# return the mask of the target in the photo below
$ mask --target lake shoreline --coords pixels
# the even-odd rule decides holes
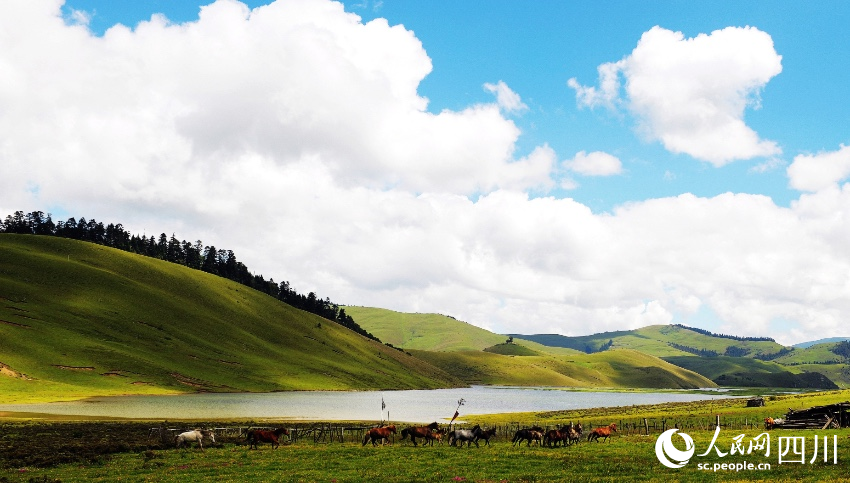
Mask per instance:
[[[266,420],[304,422],[331,421],[365,421],[376,422],[387,420],[408,422],[439,421],[448,422],[456,409],[461,413],[461,418],[497,414],[548,412],[599,407],[612,407],[733,398],[748,396],[736,390],[658,390],[606,388],[519,387],[507,386],[471,386],[465,388],[425,390],[387,391],[303,391],[264,393],[199,393],[179,395],[119,396],[98,396],[70,402],[0,405],[0,420],[99,421],[149,421],[172,420],[261,421]]]

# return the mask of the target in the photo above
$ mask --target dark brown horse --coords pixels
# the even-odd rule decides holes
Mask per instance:
[[[550,447],[555,446],[559,444],[567,445],[569,440],[569,430],[572,428],[569,426],[565,426],[560,429],[556,429],[550,430],[545,434],[543,440],[543,444]]]
[[[539,442],[543,439],[542,438],[543,428],[537,426],[530,428],[524,428],[517,431],[516,432],[512,440],[513,446],[515,446],[523,441],[527,441],[527,447],[531,444],[532,440]]]
[[[279,439],[281,435],[290,435],[288,429],[284,428],[278,428],[273,431],[259,430],[250,430],[247,432],[246,439],[249,443],[249,449],[258,449],[258,443],[271,443],[272,450],[279,447]]]
[[[390,435],[396,433],[396,425],[391,425],[389,426],[374,428],[370,429],[366,434],[364,438],[362,446],[366,446],[367,442],[371,441],[373,446],[377,446],[376,441],[381,441],[381,444],[384,445],[384,440],[389,441]]]
[[[481,431],[478,437],[479,440],[483,439],[484,440],[486,445],[489,446],[489,442],[491,438],[495,436],[497,431],[496,428],[489,428],[491,429],[483,430]]]
[[[602,437],[605,442],[612,432],[617,432],[616,423],[611,423],[609,426],[596,428],[592,430],[588,437],[588,441],[595,440],[593,441],[599,442],[599,438]]]
[[[402,437],[401,440],[405,440],[409,436],[414,445],[417,446],[416,438],[427,439],[439,428],[438,422],[434,422],[424,427],[410,427],[404,428],[401,432]]]

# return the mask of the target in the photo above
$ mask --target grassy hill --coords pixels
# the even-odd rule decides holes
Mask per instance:
[[[577,353],[571,356],[557,356],[550,354],[511,356],[483,351],[436,352],[426,351],[410,351],[416,356],[448,372],[469,384],[492,384],[496,385],[590,387],[683,388],[716,387],[712,381],[691,371],[681,368],[650,355],[627,349],[619,349],[589,355]]]
[[[469,384],[564,386],[571,387],[623,387],[678,388],[712,387],[717,384],[695,373],[670,364],[656,357],[633,350],[620,350],[590,355],[574,349],[548,346],[516,337],[507,345],[505,335],[498,335],[447,316],[435,314],[408,314],[383,309],[359,307],[345,307],[346,312],[362,327],[383,340],[389,342],[438,367]]]
[[[286,305],[266,295],[222,278],[170,263],[88,243],[54,237],[0,234],[0,396],[6,402],[69,399],[94,395],[229,391],[389,389],[450,387],[462,384],[457,379],[417,358],[365,338],[334,323]]]
[[[610,349],[631,349],[659,357],[678,366],[694,371],[724,386],[783,387],[793,388],[808,387],[821,388],[848,387],[850,383],[850,373],[843,359],[830,351],[837,343],[816,345],[806,349],[786,348],[771,340],[747,340],[710,334],[677,325],[657,325],[629,331],[607,332],[587,336],[573,337],[550,334],[513,336],[549,345],[571,348],[593,353]]]
[[[628,331],[606,332],[586,336],[570,337],[555,334],[525,335],[513,334],[514,337],[530,340],[546,345],[570,348],[590,353],[610,348],[628,348],[660,357],[692,355],[699,351],[716,356],[723,355],[738,357],[751,357],[778,354],[784,347],[774,341],[760,340],[742,340],[719,336],[708,335],[685,327],[673,325],[656,325]]]
[[[506,337],[444,315],[436,314],[404,313],[384,309],[353,306],[344,307],[347,314],[352,316],[359,325],[383,341],[397,347],[417,350],[440,351],[480,350],[506,341]]]

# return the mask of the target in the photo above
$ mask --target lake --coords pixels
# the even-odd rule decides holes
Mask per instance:
[[[134,396],[96,397],[78,401],[37,404],[0,405],[0,411],[32,412],[65,415],[157,419],[263,419],[380,421],[429,422],[450,419],[462,398],[465,402],[460,408],[460,420],[472,415],[482,414],[543,411],[680,402],[731,397],[722,393],[708,394],[685,391],[663,392],[598,392],[565,390],[554,388],[532,388],[480,386],[466,388],[423,390],[348,392],[307,391],[266,393],[211,393],[165,396]],[[381,406],[382,400],[387,407],[382,411]]]

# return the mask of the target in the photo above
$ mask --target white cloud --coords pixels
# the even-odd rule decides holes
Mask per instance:
[[[496,95],[498,106],[508,112],[519,112],[527,109],[528,107],[521,100],[520,96],[508,87],[501,79],[497,84],[485,83],[483,88],[487,91]]]
[[[579,105],[616,107],[623,104],[638,120],[640,130],[651,139],[658,140],[671,152],[688,154],[718,167],[735,160],[778,155],[782,151],[774,141],[762,140],[743,120],[746,107],[759,108],[759,92],[770,79],[781,72],[781,57],[775,52],[770,35],[752,27],[731,27],[687,39],[681,33],[655,27],[644,33],[632,54],[617,62],[603,64],[599,67],[600,87],[585,87],[572,78],[567,84],[575,90]],[[625,94],[621,94],[620,75],[625,79]]]
[[[792,188],[802,191],[817,191],[834,186],[850,176],[850,147],[842,145],[839,150],[831,152],[824,152],[813,155],[799,155],[795,157],[793,163],[788,167],[787,172]]]
[[[444,313],[499,332],[580,334],[673,321],[707,307],[742,335],[766,335],[774,319],[796,321],[795,338],[842,332],[850,290],[850,187],[834,187],[803,195],[789,208],[778,207],[766,197],[727,194],[708,199],[689,195],[633,203],[599,215],[574,200],[530,195],[528,191],[551,189],[558,158],[551,146],[537,146],[525,157],[515,156],[519,128],[502,114],[508,101],[478,105],[458,111],[428,112],[418,84],[433,67],[419,40],[409,31],[379,20],[364,24],[337,4],[319,0],[289,0],[250,11],[238,2],[223,0],[203,9],[199,22],[175,25],[158,16],[131,29],[117,26],[98,39],[83,26],[66,24],[56,2],[23,0],[0,2],[0,211],[48,210],[58,206],[77,216],[124,223],[132,232],[163,232],[233,250],[250,269],[342,303]],[[579,174],[611,174],[622,168],[613,159],[590,152],[571,167]]]
[[[417,191],[485,192],[526,179],[535,186],[543,182],[539,165],[511,157],[520,130],[493,105],[472,106],[461,111],[426,112],[427,100],[417,93],[419,82],[432,70],[431,62],[414,33],[380,19],[364,24],[337,3],[318,0],[288,0],[250,10],[234,0],[222,0],[201,9],[199,21],[177,25],[158,15],[132,29],[119,25],[108,30],[102,38],[93,37],[84,26],[64,24],[58,2],[4,2],[4,36],[0,39],[4,114],[0,121],[10,142],[6,154],[18,184],[35,172],[42,174],[36,181],[44,195],[52,193],[59,199],[91,193],[107,184],[127,198],[160,197],[151,178],[161,174],[208,173],[245,154],[265,156],[281,167],[312,155],[339,179],[378,188],[394,186]],[[516,109],[522,105],[515,93],[500,82],[496,95],[503,108]],[[51,162],[64,158],[61,170],[84,174],[75,184],[66,184]]]
[[[622,173],[622,162],[616,157],[607,153],[598,151],[589,153],[580,150],[573,159],[565,161],[564,166],[568,169],[579,174],[587,176],[608,176]]]

